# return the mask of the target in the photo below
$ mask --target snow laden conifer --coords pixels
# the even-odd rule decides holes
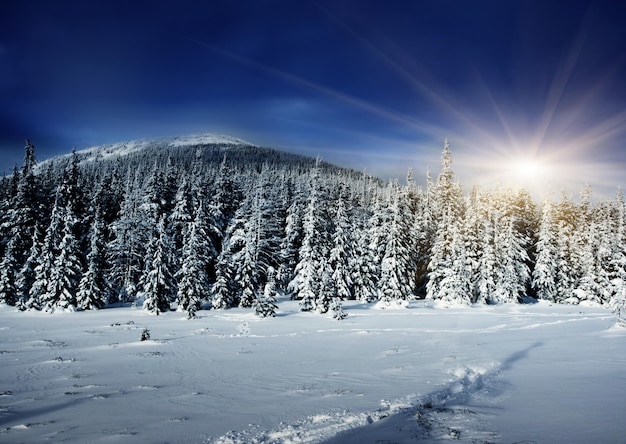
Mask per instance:
[[[42,219],[42,208],[43,204],[40,191],[40,181],[35,174],[35,167],[37,162],[35,156],[35,147],[27,138],[24,157],[20,175],[14,175],[17,181],[14,200],[13,198],[8,216],[8,229],[12,245],[12,253],[14,260],[14,267],[19,270],[23,266],[31,248],[35,226],[38,220]]]
[[[299,261],[295,269],[295,275],[288,287],[294,298],[300,300],[300,311],[311,311],[317,307],[317,299],[320,288],[320,275],[325,257],[324,252],[323,235],[324,223],[321,206],[324,204],[321,200],[319,177],[319,160],[311,175],[309,199],[303,220],[303,237],[302,244],[299,250]]]
[[[443,268],[444,275],[440,282],[437,300],[446,307],[460,305],[470,305],[472,301],[472,280],[471,269],[468,265],[467,253],[462,231],[461,231],[457,225],[451,227],[451,232],[452,241],[450,245],[450,249],[452,261],[449,268]]]
[[[276,304],[277,300],[277,291],[276,287],[275,270],[269,266],[266,272],[267,278],[263,293],[257,297],[254,304],[254,308],[256,315],[262,318],[269,317],[274,317],[278,308]]]
[[[100,211],[96,211],[92,225],[90,244],[90,250],[87,256],[87,270],[83,275],[79,285],[77,296],[77,304],[79,309],[86,310],[102,309],[108,300],[109,285],[105,277],[106,269],[106,258],[105,225]]]
[[[622,190],[618,189],[613,203],[612,218],[611,216],[612,223],[609,265],[609,270],[612,289],[611,304],[613,298],[626,294],[626,206]]]
[[[330,306],[330,310],[334,319],[341,321],[347,317],[347,313],[343,310],[342,302],[341,301],[338,297],[334,297],[332,301]]]
[[[442,156],[442,169],[434,186],[432,209],[434,220],[438,221],[434,234],[434,239],[431,250],[431,257],[428,265],[429,273],[429,280],[426,287],[427,292],[426,299],[435,300],[441,298],[441,282],[452,273],[454,259],[452,251],[452,245],[455,233],[453,227],[463,219],[464,207],[460,185],[454,181],[450,148],[446,139]]]
[[[543,203],[541,220],[539,226],[537,246],[536,247],[537,253],[534,270],[532,276],[532,288],[536,291],[537,297],[554,303],[557,299],[557,245],[556,240],[557,232],[557,228],[554,222],[552,204],[548,199]]]
[[[189,229],[193,216],[191,186],[184,176],[176,194],[174,200],[174,207],[170,216],[169,217],[172,229],[172,239],[175,250],[182,250],[184,243],[184,239],[186,235],[186,230]]]
[[[334,299],[337,298],[337,291],[334,280],[332,278],[332,270],[326,259],[322,258],[319,264],[319,277],[320,281],[315,300],[315,309],[318,313],[323,314],[328,312]]]
[[[150,235],[152,228],[148,226],[148,220],[144,215],[141,209],[143,197],[141,193],[140,178],[139,174],[134,174],[128,181],[123,196],[118,218],[114,221],[110,227],[112,238],[107,247],[107,260],[110,265],[109,274],[109,279],[113,287],[115,298],[121,302],[130,302],[134,300],[140,287],[140,281],[147,257],[146,248],[150,241]]]
[[[388,305],[392,302],[404,304],[414,297],[415,267],[410,248],[410,222],[409,213],[406,201],[406,195],[396,183],[389,186],[389,201],[387,207],[389,221],[387,243],[384,249],[384,255],[381,262],[381,271],[379,283],[381,306]]]
[[[518,232],[515,228],[515,221],[510,217],[503,217],[500,221],[496,242],[498,249],[498,262],[499,272],[495,295],[497,302],[506,303],[519,302],[525,293],[530,276],[530,274],[527,263],[529,258],[526,249],[527,237],[522,233]]]
[[[277,273],[277,285],[286,292],[289,283],[293,278],[295,273],[295,269],[299,259],[299,249],[302,243],[303,237],[303,216],[306,206],[306,199],[302,181],[297,181],[294,187],[295,189],[293,198],[286,211],[286,215],[284,235],[280,245],[280,264]]]
[[[30,309],[39,309],[39,302],[30,298],[29,293],[34,284],[36,276],[36,268],[41,258],[41,251],[43,239],[43,234],[37,224],[34,230],[33,239],[29,254],[16,280],[17,298],[16,306],[21,312]]]
[[[211,304],[213,309],[225,309],[233,307],[236,305],[236,301],[234,293],[232,262],[230,258],[230,254],[226,248],[220,254],[217,260],[215,273],[216,275],[215,281],[211,288]]]
[[[78,242],[75,236],[75,227],[76,221],[72,212],[69,204],[65,207],[62,237],[54,263],[50,274],[45,293],[43,298],[46,302],[44,308],[47,311],[53,311],[58,308],[73,311],[76,307],[76,297],[81,276],[81,266],[79,253]]]
[[[16,271],[17,266],[16,259],[13,252],[13,245],[11,241],[5,248],[4,256],[0,262],[0,304],[6,304],[11,306],[15,306],[17,302],[16,294],[17,294],[16,276],[17,270]]]
[[[341,299],[354,299],[353,293],[352,270],[354,263],[353,242],[351,234],[351,229],[349,217],[343,198],[340,196],[337,203],[337,207],[334,220],[335,226],[335,230],[333,234],[333,246],[330,252],[329,262],[332,272],[332,278],[337,296]]]
[[[201,203],[188,227],[182,230],[184,234],[182,256],[182,264],[177,276],[179,282],[177,295],[178,309],[187,313],[188,319],[194,318],[201,305],[202,300],[208,298],[210,286],[207,271],[210,258],[215,253],[212,249],[212,243],[209,237],[208,230],[206,223],[207,216]]]
[[[151,313],[158,315],[162,312],[166,312],[170,310],[170,304],[175,293],[175,288],[172,270],[172,241],[166,225],[166,216],[162,215],[159,220],[156,230],[152,239],[152,244],[148,250],[152,252],[147,269],[147,273],[144,283],[144,298],[143,309]]]
[[[59,200],[58,193],[53,206],[49,224],[41,247],[40,253],[36,260],[34,270],[34,279],[32,285],[28,291],[28,298],[24,306],[29,309],[52,309],[55,303],[53,299],[48,298],[47,288],[51,279],[55,264],[55,258],[57,254],[57,246],[61,242],[62,230],[62,218],[61,209],[59,205]]]
[[[360,301],[369,303],[378,299],[378,294],[376,286],[377,276],[377,269],[376,262],[373,251],[371,250],[368,235],[368,230],[364,220],[359,227],[355,230],[356,235],[355,246],[355,261],[352,279],[355,299]]]

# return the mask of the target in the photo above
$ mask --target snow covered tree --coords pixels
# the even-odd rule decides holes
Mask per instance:
[[[78,292],[76,297],[78,308],[84,310],[93,310],[103,308],[108,299],[109,291],[109,286],[105,276],[107,267],[106,262],[106,242],[105,237],[106,227],[101,213],[97,211],[94,217],[90,236],[90,250],[87,256],[87,269],[80,280]]]
[[[141,193],[140,176],[136,173],[131,181],[130,178],[126,185],[118,219],[109,227],[113,238],[107,247],[110,279],[114,290],[115,298],[122,302],[129,302],[135,299],[147,256],[146,247],[149,242],[149,235],[152,231],[152,227],[148,226],[148,221],[143,215],[140,207],[143,199]]]
[[[355,253],[355,261],[352,279],[355,299],[364,302],[372,302],[378,299],[378,294],[376,284],[378,275],[376,262],[373,251],[371,250],[369,239],[367,235],[368,231],[363,222],[361,227],[356,230]]]
[[[191,187],[187,180],[183,178],[174,198],[174,207],[170,216],[174,248],[178,250],[182,249],[187,230],[193,218]],[[201,205],[204,203],[198,203]]]
[[[14,175],[15,184],[14,197],[10,205],[5,228],[10,239],[13,268],[19,271],[24,264],[32,245],[34,229],[37,222],[41,217],[40,185],[34,170],[36,162],[34,145],[27,138],[21,173]]]
[[[76,297],[81,276],[81,267],[78,244],[75,233],[75,226],[76,220],[71,207],[69,200],[63,213],[63,223],[62,238],[56,254],[53,266],[50,273],[43,299],[45,302],[43,308],[47,311],[53,311],[57,309],[75,310],[77,304]]]
[[[463,219],[464,207],[460,185],[454,181],[450,148],[446,139],[442,156],[442,168],[434,188],[433,204],[432,209],[434,220],[438,221],[434,235],[434,240],[432,244],[430,260],[428,265],[429,273],[429,280],[426,288],[427,292],[426,298],[431,300],[438,299],[441,295],[441,282],[452,273],[454,258],[452,251],[452,244],[458,232],[452,228]]]
[[[256,298],[254,305],[256,315],[263,318],[268,317],[274,317],[278,308],[276,304],[276,298],[277,292],[276,287],[275,272],[273,268],[269,267],[266,272],[267,278],[263,293],[262,295]]]
[[[188,229],[182,230],[185,234],[182,255],[182,265],[177,275],[179,283],[178,288],[178,309],[187,313],[189,319],[195,317],[196,311],[200,309],[202,299],[208,298],[210,288],[207,271],[210,258],[214,255],[206,224],[207,216],[201,203]]]
[[[527,239],[524,234],[520,233],[516,230],[514,221],[510,218],[504,218],[499,226],[496,241],[498,248],[497,256],[499,269],[498,278],[495,295],[498,302],[503,302],[507,303],[520,301],[526,290],[530,275],[527,263],[528,259],[526,247]]]
[[[17,301],[17,289],[16,280],[17,266],[16,259],[13,252],[13,244],[11,240],[5,249],[4,257],[0,263],[0,304],[6,304],[12,306],[16,305]]]
[[[330,310],[334,319],[341,320],[345,319],[347,317],[347,313],[344,312],[341,300],[337,297],[335,297],[332,301],[330,306]]]
[[[345,207],[344,199],[339,197],[334,220],[335,224],[335,230],[333,236],[333,246],[330,252],[329,264],[332,270],[332,277],[337,294],[340,299],[353,299],[352,269],[354,262],[354,254],[352,249],[353,245],[349,216]]]
[[[16,279],[17,300],[16,305],[19,310],[23,311],[29,309],[40,309],[38,301],[31,300],[29,293],[34,284],[36,276],[36,268],[41,258],[41,250],[43,239],[43,235],[37,224],[34,230],[33,239],[29,254]],[[30,301],[31,305],[27,305]]]
[[[153,246],[148,250],[153,252],[150,260],[144,285],[144,291],[145,299],[143,305],[143,309],[157,315],[162,312],[166,312],[170,310],[170,304],[173,299],[175,292],[171,261],[172,255],[171,251],[172,249],[171,238],[166,226],[165,215],[161,215],[155,235],[152,240]]]
[[[337,293],[335,283],[332,278],[332,270],[324,257],[320,263],[319,275],[320,283],[318,288],[316,297],[314,302],[316,311],[321,314],[328,312],[334,299],[337,298]]]
[[[442,302],[445,306],[464,305],[469,305],[472,301],[472,281],[471,268],[468,263],[466,248],[462,232],[454,225],[451,229],[452,242],[450,246],[452,262],[450,268],[443,268],[443,277],[440,281],[437,297],[436,299]]]
[[[325,256],[322,231],[325,225],[320,207],[324,204],[320,201],[319,166],[319,161],[312,173],[309,200],[303,220],[303,237],[302,244],[299,250],[299,261],[295,269],[295,275],[288,287],[294,298],[300,300],[300,310],[305,311],[316,309],[316,301],[320,286],[320,277],[319,272],[322,268]]]
[[[293,200],[287,209],[286,216],[285,234],[280,246],[280,265],[277,274],[277,283],[282,289],[286,290],[289,283],[294,278],[295,269],[298,262],[299,247],[301,246],[303,235],[303,217],[305,206],[305,198],[302,189],[302,182],[298,182]]]
[[[535,290],[539,298],[553,302],[557,301],[557,287],[558,283],[557,278],[557,246],[556,242],[557,230],[552,214],[553,210],[551,201],[546,200],[543,205],[542,214],[538,235],[538,240],[536,248],[537,254],[534,268],[532,276],[532,286]]]
[[[233,272],[229,250],[223,250],[219,255],[216,266],[216,279],[211,289],[212,297],[212,308],[217,309],[227,309],[235,306],[237,302],[234,293]]]
[[[406,202],[406,196],[396,184],[391,189],[388,207],[390,223],[388,227],[387,243],[384,250],[385,252],[381,264],[381,272],[379,284],[381,299],[387,303],[392,300],[397,300],[407,301],[414,298],[415,268],[415,263],[412,259],[410,245],[410,221],[408,208]]]

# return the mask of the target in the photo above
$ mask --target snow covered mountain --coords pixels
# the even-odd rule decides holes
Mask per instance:
[[[161,149],[166,149],[176,147],[190,147],[213,146],[225,148],[246,146],[253,147],[256,145],[234,137],[224,135],[206,134],[194,135],[154,139],[144,139],[101,146],[91,147],[77,152],[85,161],[118,156],[121,157],[149,148],[157,147]],[[63,157],[72,156],[70,154]]]
[[[256,145],[231,136],[207,133],[202,134],[172,137],[166,138],[144,139],[90,147],[76,151],[81,162],[86,162],[123,157],[148,149],[157,149],[164,150],[183,147],[191,148],[198,147],[211,147],[225,149],[232,147],[255,147]],[[38,164],[39,169],[44,168],[51,162],[53,163],[70,159],[73,153],[64,154],[43,161]]]

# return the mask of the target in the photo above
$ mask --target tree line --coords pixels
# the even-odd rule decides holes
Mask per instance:
[[[337,320],[345,317],[341,301],[358,300],[384,307],[405,306],[412,299],[436,300],[445,305],[522,302],[524,298],[539,298],[560,303],[591,302],[608,305],[624,298],[626,277],[625,202],[620,189],[613,200],[594,202],[589,187],[584,188],[577,203],[565,193],[558,199],[534,203],[526,190],[501,187],[490,191],[474,187],[466,196],[454,175],[450,148],[446,140],[440,172],[435,180],[427,171],[425,187],[417,186],[410,171],[405,183],[389,182],[312,159],[252,146],[227,144],[174,146],[162,141],[132,152],[78,152],[37,164],[34,145],[27,140],[23,164],[0,182],[0,302],[25,310],[89,310],[139,301],[144,309],[156,314],[175,308],[194,318],[198,310],[249,307],[262,317],[275,315],[279,296],[298,300],[301,310],[332,314]]]

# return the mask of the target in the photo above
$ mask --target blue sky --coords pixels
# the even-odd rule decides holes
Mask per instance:
[[[618,185],[625,186],[626,81],[626,6],[620,1],[456,1],[444,0],[422,1],[307,1],[57,1],[4,0],[0,6],[0,168],[6,172],[21,161],[26,136],[36,145],[39,159],[91,146],[134,139],[211,132],[233,135],[260,145],[307,154],[386,177],[404,177],[410,166],[420,179],[428,166],[436,174],[445,137],[451,142],[456,171],[466,190],[474,183],[517,182],[538,192],[565,187],[574,194],[588,181],[597,192],[612,193]]]

